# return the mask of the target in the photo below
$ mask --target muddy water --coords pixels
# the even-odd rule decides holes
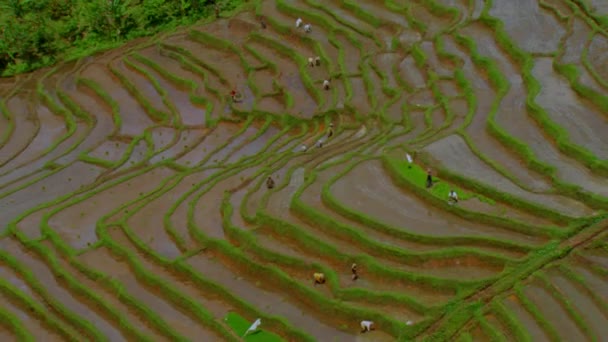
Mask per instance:
[[[37,122],[35,114],[25,98],[18,96],[10,98],[6,103],[6,107],[11,114],[11,118],[14,124],[14,128],[7,142],[0,146],[0,166],[4,165],[14,158],[28,146],[38,133],[40,127]]]
[[[12,171],[16,168],[24,164],[33,162],[36,159],[42,156],[52,144],[64,137],[67,132],[65,128],[65,123],[62,118],[50,112],[48,108],[43,106],[40,106],[35,109],[36,123],[40,128],[30,144],[16,157],[0,167],[0,174],[4,174]]]
[[[494,1],[489,11],[490,15],[499,19],[504,23],[504,29],[518,45],[530,52],[546,53],[556,51],[561,37],[565,34],[566,30],[550,13],[540,7],[537,1],[523,0],[515,0],[511,1]]]
[[[342,169],[345,165],[331,168],[326,171],[318,173],[316,181],[302,193],[301,199],[305,204],[310,206],[333,219],[356,229],[366,236],[366,238],[374,240],[380,243],[389,246],[401,248],[405,250],[418,251],[428,251],[442,249],[442,246],[435,246],[431,244],[424,244],[397,238],[381,232],[355,221],[351,220],[340,215],[325,206],[322,202],[320,195],[321,190],[323,185]],[[512,252],[504,250],[498,250],[490,248],[488,250],[511,256],[511,255],[520,257],[520,254],[512,254]],[[487,248],[477,246],[475,247],[484,250]],[[457,246],[455,243],[453,246]]]
[[[142,134],[145,128],[150,126],[154,123],[143,108],[135,99],[121,84],[118,80],[114,78],[109,70],[96,64],[92,64],[82,71],[83,78],[87,78],[95,82],[105,90],[109,95],[118,105],[122,120],[122,126],[119,134],[130,136],[136,136]]]
[[[151,68],[141,63],[137,65],[144,69],[154,77],[167,94],[168,98],[177,111],[180,119],[183,124],[187,126],[196,126],[205,124],[206,113],[204,108],[198,106],[191,102],[190,97],[191,91],[184,88],[181,88],[173,84]],[[158,56],[157,59],[162,59],[164,68],[166,67],[166,63],[176,63],[166,57]],[[179,77],[181,75],[175,75]]]
[[[563,338],[570,341],[581,341],[586,340],[585,335],[575,323],[572,317],[560,303],[543,286],[536,283],[532,283],[527,285],[524,289],[524,293],[532,303],[534,303],[545,319],[552,324]]]
[[[137,259],[146,270],[156,276],[161,278],[183,295],[187,296],[210,312],[218,321],[223,319],[227,313],[234,308],[217,299],[215,294],[207,292],[199,288],[184,276],[180,276],[177,272],[173,272],[169,269],[154,262],[146,255],[140,252],[123,230],[116,228],[111,228],[109,233],[113,240],[124,248],[136,255]]]
[[[596,33],[593,37],[589,45],[588,50],[588,55],[587,59],[591,65],[595,70],[604,80],[608,79],[608,54],[605,52],[608,51],[608,37],[602,34]]]
[[[533,193],[523,190],[479,159],[474,155],[461,137],[456,135],[452,135],[447,138],[433,143],[425,148],[425,151],[441,162],[443,166],[465,176],[483,183],[490,187],[495,188],[513,195],[527,200],[533,203],[540,203],[544,206],[557,212],[576,217],[584,216],[592,214],[592,210],[581,203],[566,197],[554,195],[545,195]]]
[[[141,201],[143,207],[136,211],[134,215],[127,219],[126,224],[128,229],[149,248],[163,257],[172,260],[180,256],[181,252],[173,241],[170,235],[167,231],[163,220],[164,214],[173,203],[165,193],[177,182],[174,177],[163,189],[158,190],[158,193],[150,196],[151,201]],[[157,196],[159,197],[152,199]]]
[[[581,63],[581,55],[585,49],[588,38],[591,32],[591,29],[584,20],[578,17],[573,17],[571,25],[571,29],[572,31],[565,41],[563,54],[560,59],[560,62],[565,64],[572,63]]]
[[[75,249],[83,249],[90,245],[95,243],[98,239],[96,232],[98,222],[103,216],[108,214],[120,206],[120,204],[125,204],[155,189],[161,183],[156,181],[168,178],[175,173],[171,170],[166,168],[158,168],[105,189],[96,189],[91,191],[92,197],[78,201],[74,204],[62,210],[50,218],[48,222],[50,227],[63,238],[63,240]]]
[[[552,68],[553,59],[547,58],[536,58],[532,74],[541,83],[541,90],[536,99],[539,104],[545,108],[550,119],[568,131],[570,140],[574,143],[589,150],[601,160],[608,160],[608,121],[604,113],[580,99],[576,93],[571,89],[567,80],[555,74]]]
[[[503,302],[504,305],[515,317],[523,326],[527,332],[534,341],[550,341],[549,337],[542,327],[536,320],[522,305],[514,296],[508,296]]]
[[[172,202],[172,206],[176,205],[175,211],[167,211],[163,213],[163,221],[165,214],[168,218],[170,227],[184,242],[184,249],[191,250],[197,247],[198,245],[190,234],[188,226],[188,209],[192,199],[196,196],[197,192],[191,193],[197,185],[207,182],[210,177],[218,171],[217,169],[209,169],[195,173],[185,176],[179,184],[169,191],[163,196]],[[170,229],[166,225],[165,229]]]
[[[168,113],[169,111],[163,101],[161,94],[153,85],[152,81],[130,64],[132,60],[126,57],[125,58],[113,61],[109,66],[113,71],[127,78],[132,85],[134,85],[138,93],[145,97],[149,104],[155,109],[162,112]]]
[[[512,152],[507,149],[488,133],[487,126],[488,115],[497,94],[491,87],[485,76],[474,66],[472,60],[461,50],[456,46],[454,40],[445,38],[445,45],[448,52],[455,54],[464,61],[463,69],[469,81],[472,81],[474,93],[477,105],[473,120],[467,130],[479,150],[488,157],[504,166],[525,185],[535,190],[543,191],[549,189],[549,184],[543,177],[528,169]],[[512,117],[512,111],[521,111],[524,107],[525,95],[521,86],[522,81],[518,74],[513,68],[511,62],[501,51],[496,44],[492,32],[477,24],[470,24],[462,31],[478,42],[477,47],[481,55],[490,57],[497,62],[506,77],[510,78],[511,84],[500,105],[497,110],[497,118],[504,118]]]
[[[205,139],[198,140],[196,144],[188,144],[193,148],[186,153],[176,158],[177,163],[187,166],[195,166],[206,160],[206,158],[230,138],[238,133],[240,127],[238,125],[230,124],[220,124],[211,131],[207,131],[204,135],[200,134],[198,136]],[[167,152],[168,156],[172,155]]]
[[[331,191],[338,201],[347,207],[368,215],[378,221],[418,234],[433,236],[487,236],[502,237],[512,241],[536,244],[542,242],[538,239],[523,234],[468,222],[429,206],[414,196],[406,194],[395,187],[387,174],[382,170],[382,166],[379,161],[370,161],[357,166],[332,186]]]
[[[215,184],[211,189],[195,200],[195,202],[190,204],[194,206],[194,220],[192,223],[195,227],[203,232],[205,236],[218,239],[225,239],[225,235],[222,222],[223,216],[221,209],[221,201],[217,200],[223,196],[224,191],[228,190],[240,182],[239,180],[248,178],[253,175],[256,169],[249,168],[223,180]],[[232,209],[238,211],[239,207]]]
[[[150,159],[150,163],[155,163],[164,160],[172,159],[181,160],[185,156],[199,149],[201,141],[205,141],[209,133],[209,129],[188,129],[177,132],[178,140],[172,140],[171,145],[167,148],[157,153]],[[192,163],[192,166],[197,163]],[[192,162],[196,162],[193,159]]]
[[[117,260],[106,248],[99,248],[88,252],[81,255],[79,259],[87,266],[93,269],[108,275],[114,280],[119,282],[124,288],[126,292],[148,308],[153,311],[175,331],[188,339],[195,340],[199,338],[210,341],[215,339],[216,337],[187,315],[170,303],[158,289],[143,284],[137,279],[127,263]]]
[[[405,81],[408,85],[414,88],[420,88],[425,86],[426,82],[426,77],[424,73],[418,68],[412,56],[407,56],[409,57],[404,58],[399,65],[399,71],[401,79]]]
[[[608,316],[602,311],[597,303],[585,291],[581,291],[581,288],[570,280],[558,274],[551,273],[549,278],[553,284],[563,296],[569,300],[575,310],[577,310],[583,318],[585,322],[596,336],[602,336],[605,330],[606,325],[608,322]]]
[[[251,280],[236,275],[234,270],[228,268],[216,260],[207,258],[205,255],[200,254],[188,259],[188,263],[204,276],[218,283],[224,287],[229,291],[242,298],[268,314],[279,316],[285,318],[293,325],[305,331],[310,334],[318,340],[323,341],[335,339],[342,341],[346,341],[352,339],[352,335],[348,333],[338,330],[324,323],[323,318],[317,316],[318,312],[305,310],[293,304],[289,297],[289,295],[275,290],[271,291],[265,290],[264,287],[269,285],[262,279],[256,279],[256,286]]]
[[[15,257],[30,271],[34,273],[39,283],[51,297],[55,299],[71,312],[90,322],[106,336],[112,340],[126,340],[122,332],[95,311],[94,307],[81,298],[76,297],[75,295],[62,285],[54,275],[48,266],[34,255],[30,254],[21,246],[13,240],[3,239],[1,248]]]
[[[84,186],[93,183],[96,177],[101,174],[102,168],[81,162],[77,162],[68,167],[63,169],[40,180],[29,186],[0,199],[0,210],[2,214],[0,217],[0,229],[4,229],[8,223],[19,215],[27,210],[77,190]]]
[[[27,309],[19,306],[11,302],[11,299],[3,294],[0,294],[1,305],[2,309],[16,316],[20,321],[23,326],[32,336],[37,341],[50,341],[56,342],[64,341],[64,338],[49,327],[42,321],[33,316]],[[17,341],[17,339],[9,335],[0,332],[0,340],[5,341]]]
[[[59,265],[71,275],[82,285],[86,287],[97,295],[117,312],[127,318],[129,323],[136,329],[149,336],[156,338],[160,338],[160,335],[149,326],[149,322],[146,321],[133,312],[129,307],[97,282],[92,280],[84,275],[69,262],[59,256],[55,247],[49,242],[47,241],[43,244],[58,256],[57,260]]]

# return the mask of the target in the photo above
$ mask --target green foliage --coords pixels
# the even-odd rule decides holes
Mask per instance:
[[[215,1],[209,0],[38,0],[34,1],[18,0],[9,0],[0,5],[0,61],[0,75],[7,76],[30,71],[71,57],[89,54],[101,47],[109,47],[137,37],[148,36],[179,25],[193,23],[214,13]],[[219,1],[222,11],[233,10],[244,1]]]
[[[245,319],[245,318],[234,312],[229,312],[226,316],[224,320],[239,336],[243,336],[246,331],[252,323]],[[242,339],[245,341],[249,341],[254,342],[258,341],[263,342],[277,342],[283,341],[280,337],[272,333],[262,330],[258,329],[257,331],[248,334]]]

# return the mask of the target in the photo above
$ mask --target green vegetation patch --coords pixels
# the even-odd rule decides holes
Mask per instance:
[[[235,312],[229,312],[224,319],[224,320],[233,331],[239,336],[244,336],[242,340],[249,342],[278,342],[285,341],[277,335],[273,333],[264,330],[260,327],[263,327],[263,321],[258,329],[245,335],[246,330],[254,323],[249,321]]]

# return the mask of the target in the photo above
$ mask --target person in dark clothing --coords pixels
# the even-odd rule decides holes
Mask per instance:
[[[275,183],[271,176],[269,176],[266,182],[267,188],[269,189],[273,189],[275,185]]]
[[[353,281],[358,279],[357,269],[357,265],[358,264],[354,263],[351,265],[352,279]]]
[[[433,181],[431,171],[432,170],[428,169],[427,170],[426,187],[427,189],[432,187],[433,183]]]

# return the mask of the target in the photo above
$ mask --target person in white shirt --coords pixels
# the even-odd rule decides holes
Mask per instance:
[[[408,162],[409,166],[410,169],[413,163],[413,159],[412,156],[408,153],[406,153],[406,158]]]
[[[296,23],[296,28],[297,28],[301,27],[302,23],[302,19],[301,18],[297,18]]]
[[[314,67],[315,66],[314,62],[314,58],[310,57],[308,59],[308,64],[310,67]]]
[[[310,33],[311,31],[311,24],[305,24],[304,27],[304,29],[306,33]]]
[[[451,189],[448,195],[448,200],[449,204],[454,204],[458,202],[458,196],[456,192],[452,189]]]
[[[323,87],[325,90],[329,90],[330,88],[330,84],[329,80],[324,80],[323,83]]]
[[[313,276],[315,284],[324,284],[325,282],[325,275],[322,273],[314,273]]]
[[[360,324],[362,333],[370,331],[375,329],[374,323],[373,321],[363,320]]]

